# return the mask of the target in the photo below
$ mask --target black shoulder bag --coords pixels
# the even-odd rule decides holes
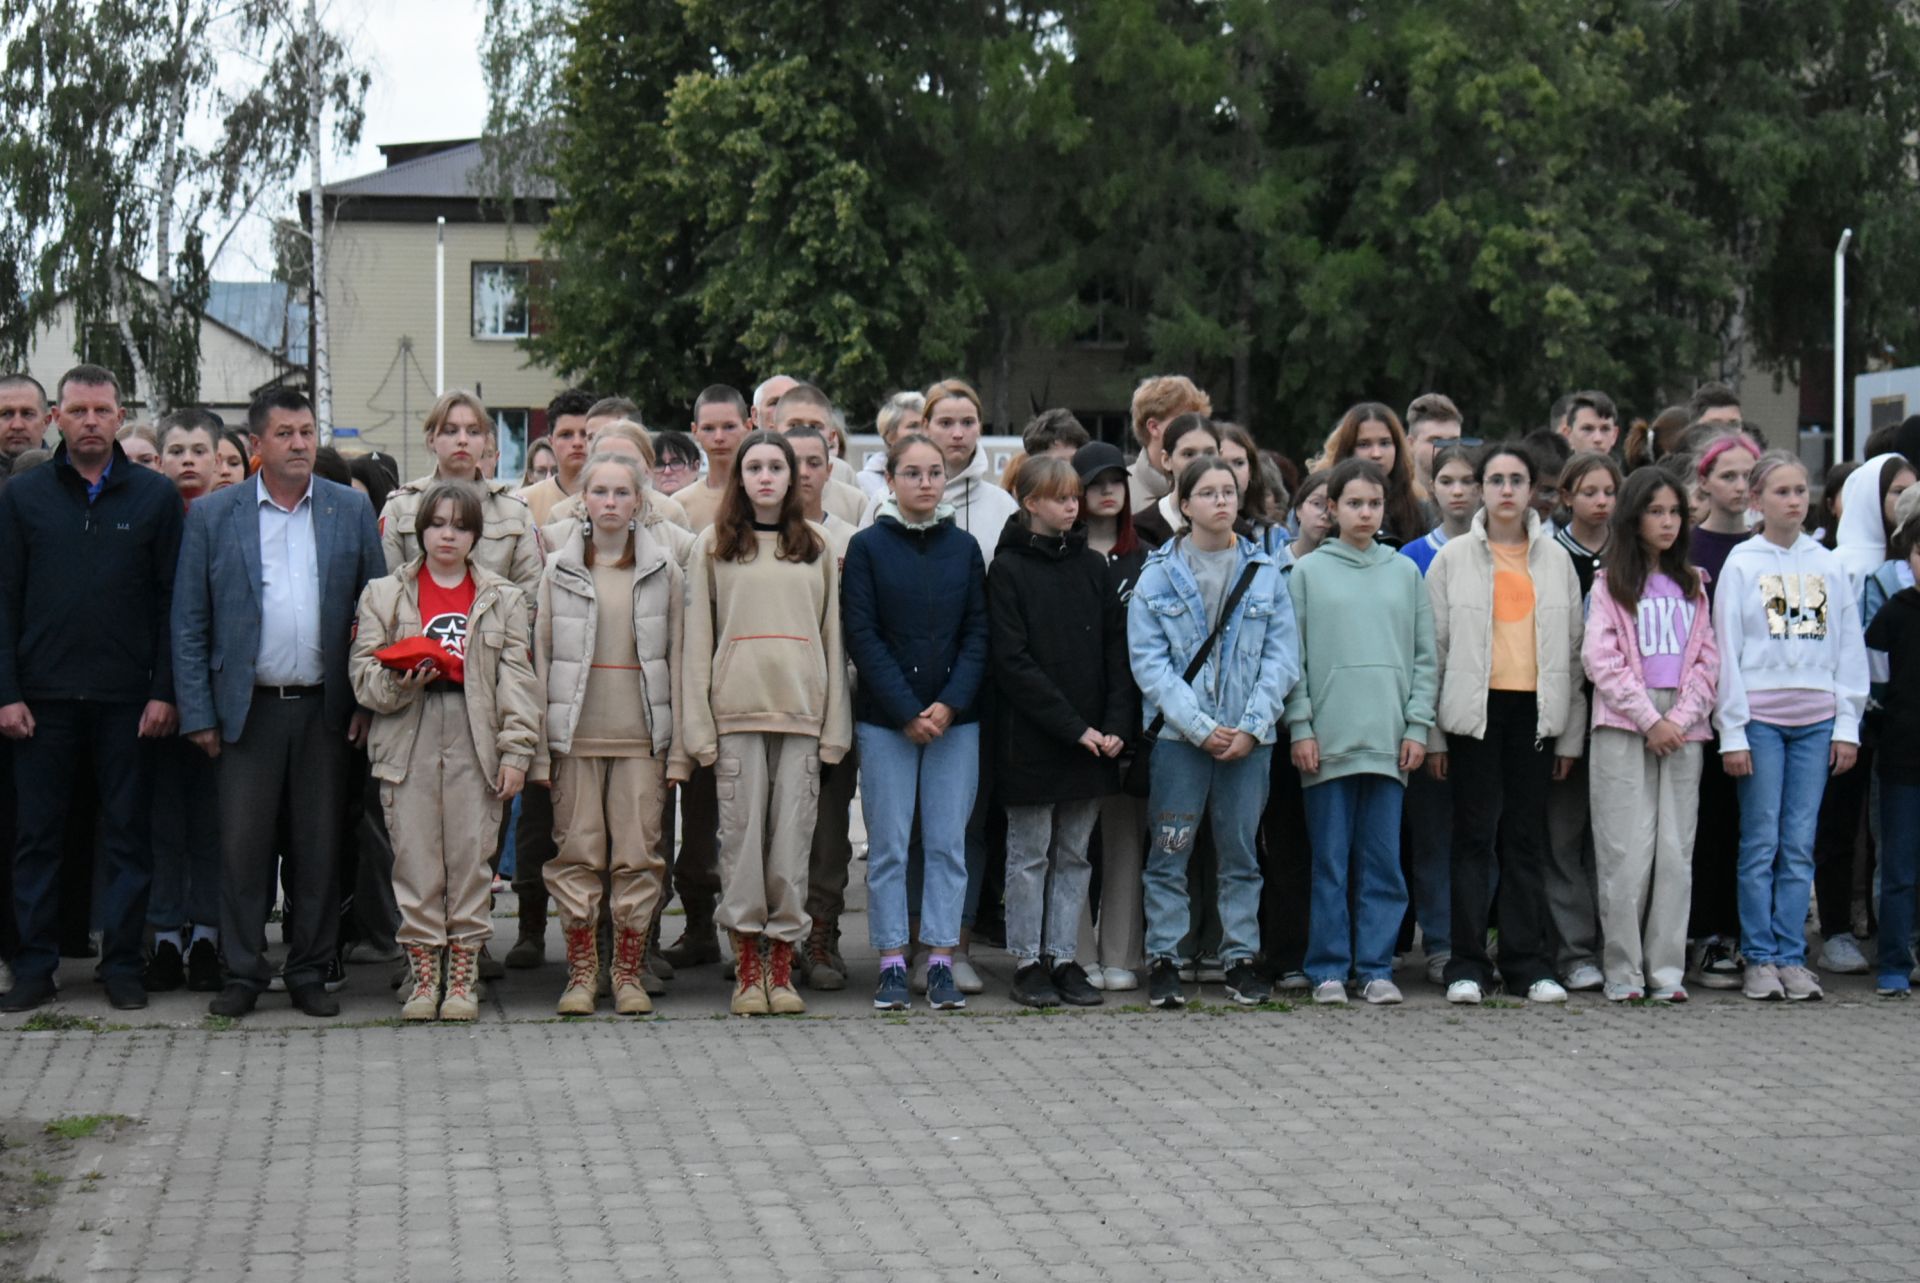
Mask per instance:
[[[1141,732],[1135,737],[1127,752],[1127,759],[1122,765],[1122,787],[1129,796],[1148,798],[1150,790],[1150,763],[1152,748],[1164,726],[1164,714],[1160,714]],[[1225,626],[1245,594],[1257,572],[1260,562],[1248,564],[1226,601],[1218,621],[1190,662],[1183,676],[1183,682],[1191,684],[1200,673]]]

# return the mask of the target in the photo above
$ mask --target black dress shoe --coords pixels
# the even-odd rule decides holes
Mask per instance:
[[[1104,1001],[1102,993],[1093,988],[1084,969],[1076,962],[1070,961],[1053,966],[1051,977],[1053,985],[1061,1001],[1069,1005],[1086,1007],[1102,1005]]]
[[[110,1005],[119,1010],[135,1010],[147,1008],[148,1003],[148,993],[138,976],[116,975],[106,978],[103,982]]]
[[[187,987],[191,992],[219,992],[222,988],[222,971],[217,946],[210,940],[202,938],[193,942],[188,950],[186,961]]]
[[[307,983],[290,989],[290,996],[293,1006],[307,1015],[318,1017],[336,1017],[341,1009],[338,999],[328,993],[323,983]]]
[[[16,976],[13,988],[0,997],[0,1012],[22,1012],[37,1008],[53,1000],[56,996],[56,989],[52,977],[33,978]]]
[[[144,986],[148,992],[167,992],[179,989],[185,981],[186,975],[185,963],[178,946],[169,939],[156,942],[145,969]]]
[[[245,1016],[253,1011],[258,999],[258,992],[249,986],[237,983],[228,983],[208,1005],[209,1013],[216,1016],[233,1017]]]

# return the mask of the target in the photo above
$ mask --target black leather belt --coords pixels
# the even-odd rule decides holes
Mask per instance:
[[[463,693],[464,689],[463,684],[449,679],[441,678],[428,683],[425,689],[429,694]]]
[[[256,693],[263,693],[282,700],[290,700],[323,696],[324,692],[324,685],[297,685],[279,686],[262,684],[255,687]]]

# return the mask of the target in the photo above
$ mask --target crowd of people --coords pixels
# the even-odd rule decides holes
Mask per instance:
[[[861,806],[875,1007],[957,1009],[985,985],[972,954],[991,940],[1012,959],[1010,997],[1026,1006],[1089,1005],[1140,987],[1159,1009],[1212,982],[1247,1006],[1293,990],[1318,1003],[1400,1003],[1396,972],[1419,945],[1427,980],[1464,1005],[1503,990],[1545,1004],[1591,989],[1614,1001],[1685,1002],[1689,982],[1765,1000],[1821,998],[1817,969],[1872,974],[1879,996],[1906,997],[1913,975],[1920,790],[1920,419],[1880,432],[1818,490],[1798,455],[1774,449],[1719,384],[1623,433],[1605,393],[1569,394],[1523,439],[1478,442],[1446,395],[1352,406],[1305,467],[1262,447],[1183,375],[1146,378],[1132,396],[1133,460],[1061,409],[1037,414],[1003,473],[981,448],[982,400],[958,379],[888,399],[875,423],[886,449],[849,465],[844,415],[821,389],[786,376],[700,393],[687,431],[648,431],[633,401],[569,390],[555,398],[520,479],[499,480],[495,422],[474,394],[447,392],[425,417],[432,472],[403,483],[388,455],[335,453],[298,390],[262,393],[241,432],[196,408],[129,425],[114,375],[82,364],[46,391],[21,373],[0,380],[0,839],[6,842],[0,1011],[54,1001],[61,956],[90,956],[115,1008],[184,986],[235,1018],[276,988],[309,1015],[334,1015],[347,962],[389,962],[406,1020],[475,1020],[482,983],[544,964],[554,916],[565,965],[557,1012],[647,1014],[681,968],[727,966],[733,1014],[791,1014],[851,979],[839,942]],[[517,937],[495,960],[492,904],[504,855],[518,900]],[[662,912],[677,897],[685,925],[667,945]]]

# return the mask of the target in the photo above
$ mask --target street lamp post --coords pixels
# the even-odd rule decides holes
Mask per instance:
[[[1853,234],[1852,228],[1843,229],[1834,254],[1833,281],[1834,296],[1833,337],[1833,413],[1831,463],[1838,464],[1849,453],[1842,448],[1843,435],[1852,436],[1843,421],[1845,402],[1845,289],[1846,253]]]

